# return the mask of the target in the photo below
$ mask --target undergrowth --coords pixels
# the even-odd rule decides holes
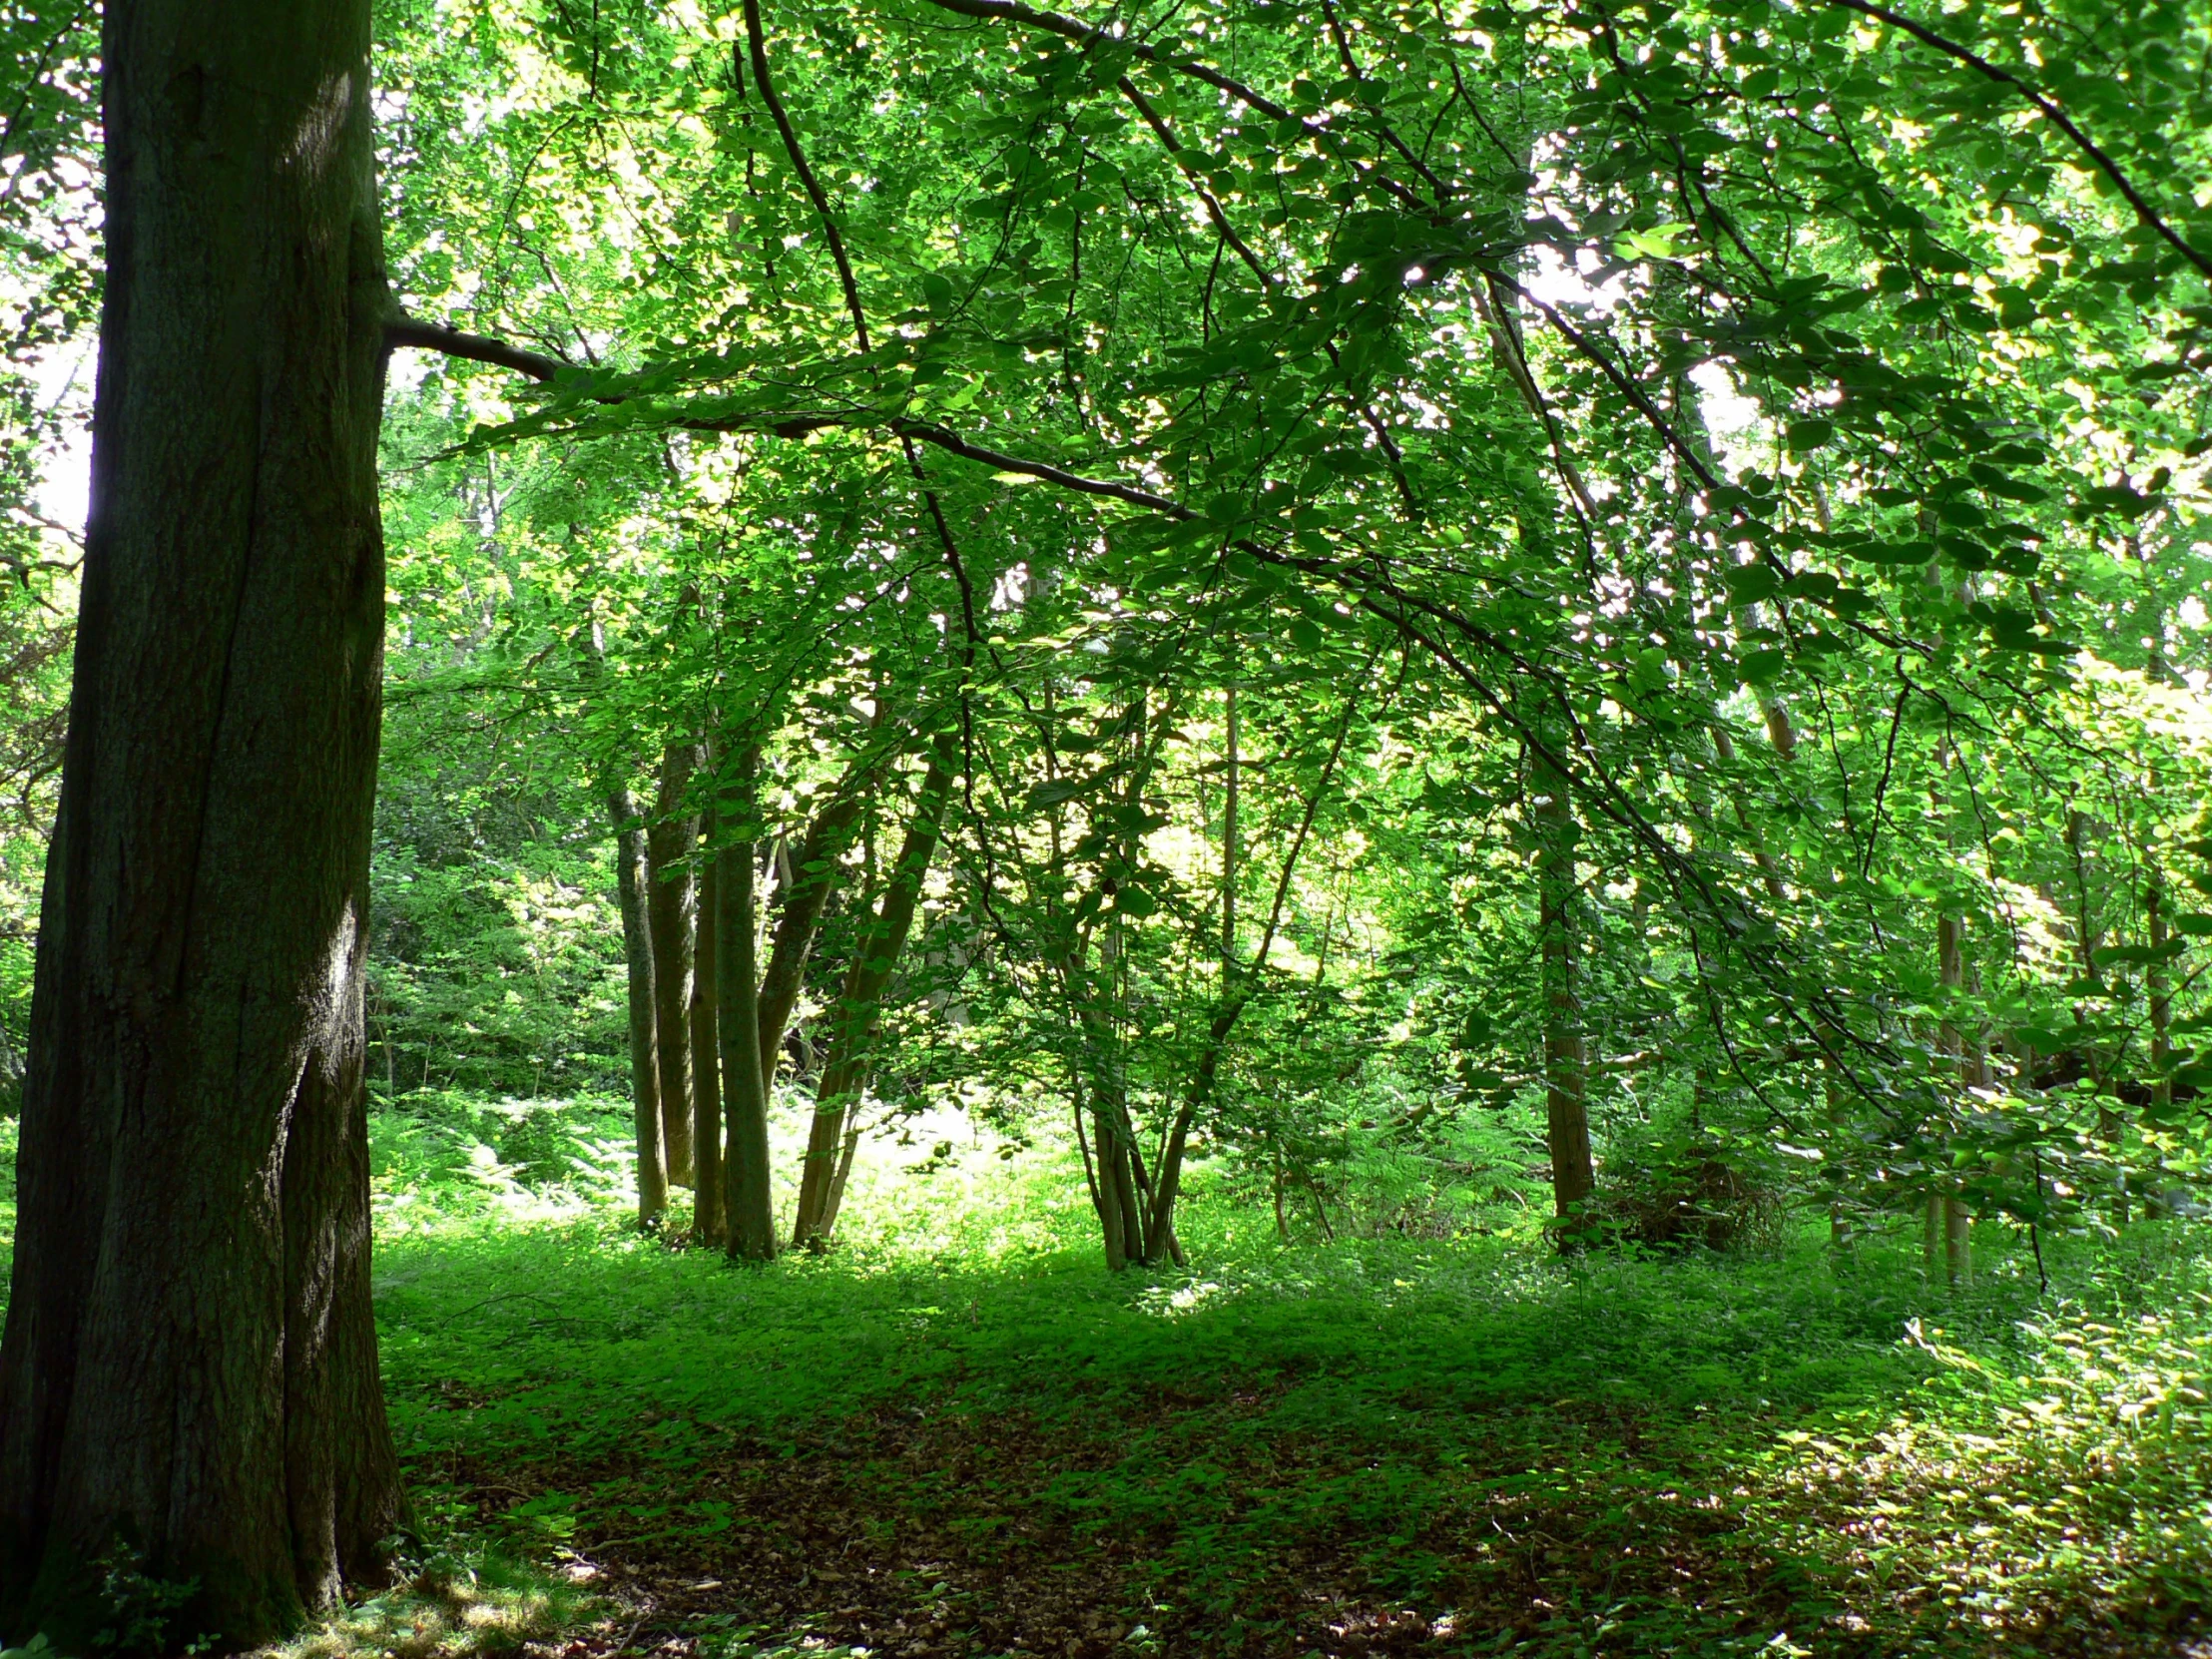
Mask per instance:
[[[1926,1284],[1915,1253],[1876,1235],[1838,1257],[1808,1231],[1757,1254],[1554,1258],[1516,1211],[1491,1236],[1282,1245],[1270,1214],[1235,1203],[1196,1172],[1183,1231],[1194,1271],[1148,1278],[1103,1273],[1079,1176],[1053,1148],[889,1151],[858,1173],[839,1249],[748,1270],[635,1233],[626,1220],[619,1115],[610,1104],[507,1106],[427,1096],[377,1116],[378,1308],[394,1430],[432,1529],[491,1542],[601,1601],[550,1642],[745,1655],[852,1650],[905,1655],[1385,1652],[1941,1654],[2174,1652],[2212,1607],[2212,1440],[2204,1413],[2212,1279],[2190,1223],[2141,1226],[2118,1241],[2045,1239],[2046,1291],[2028,1252],[1981,1228],[1975,1281],[1955,1294]]]

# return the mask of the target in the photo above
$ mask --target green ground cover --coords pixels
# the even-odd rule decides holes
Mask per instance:
[[[482,1600],[477,1623],[415,1619],[421,1650],[535,1628],[545,1651],[963,1653],[2185,1653],[2212,1608],[2212,1427],[2205,1417],[2212,1274],[2194,1223],[2141,1224],[2119,1240],[2045,1239],[2046,1291],[2025,1243],[1979,1229],[1975,1281],[1960,1295],[1931,1291],[1904,1232],[1835,1257],[1811,1227],[1766,1254],[1556,1261],[1515,1209],[1488,1236],[1280,1244],[1271,1217],[1197,1181],[1185,1230],[1193,1271],[1148,1279],[1101,1272],[1077,1180],[1054,1149],[937,1151],[929,1177],[893,1179],[923,1152],[888,1148],[859,1175],[847,1235],[833,1254],[746,1270],[626,1226],[617,1106],[504,1106],[424,1095],[377,1116],[378,1307],[395,1432],[445,1578],[489,1546],[597,1611],[534,1604],[521,1624]]]

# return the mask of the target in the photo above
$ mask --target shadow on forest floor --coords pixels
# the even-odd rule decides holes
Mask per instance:
[[[1555,1263],[1529,1238],[1280,1247],[1268,1223],[1198,1190],[1186,1231],[1200,1274],[1144,1281],[1101,1271],[1063,1177],[1035,1161],[948,1178],[935,1210],[882,1215],[839,1254],[747,1270],[631,1234],[608,1201],[542,1204],[492,1169],[469,1204],[385,1176],[377,1276],[387,1391],[418,1502],[455,1537],[489,1539],[602,1598],[600,1616],[540,1635],[532,1652],[940,1655],[1333,1654],[2197,1654],[2212,1601],[2212,1424],[2204,1414],[2212,1280],[2191,1233],[2145,1228],[2118,1246],[2047,1242],[2052,1294],[2039,1295],[2032,1266],[1988,1247],[1971,1291],[1932,1299],[1908,1253],[1877,1240],[1838,1262],[1813,1242],[1768,1258]]]

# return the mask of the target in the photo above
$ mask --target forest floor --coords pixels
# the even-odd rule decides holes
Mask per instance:
[[[1969,1289],[1932,1293],[1902,1233],[1834,1259],[1815,1231],[1763,1254],[1679,1261],[1555,1260],[1524,1220],[1494,1236],[1280,1244],[1272,1218],[1197,1181],[1185,1230],[1193,1273],[1115,1278],[1103,1272],[1078,1174],[1047,1149],[1004,1160],[938,1147],[931,1174],[897,1176],[898,1151],[856,1195],[838,1251],[752,1270],[632,1232],[611,1183],[533,1188],[531,1175],[611,1158],[621,1120],[483,1113],[379,1117],[378,1307],[395,1429],[424,1517],[462,1553],[431,1571],[466,1581],[461,1555],[489,1546],[581,1599],[538,1614],[540,1654],[841,1655],[1520,1654],[2212,1654],[2211,1256],[2185,1224],[2139,1228],[2121,1241],[2045,1240],[2048,1294],[2028,1253],[1984,1228]],[[502,1627],[489,1589],[478,1590],[482,1646]],[[452,1645],[432,1617],[412,1646]]]
[[[2139,1227],[2119,1241],[2045,1240],[2046,1293],[2031,1260],[1983,1229],[1970,1288],[1934,1294],[1902,1243],[1871,1239],[1839,1259],[1814,1237],[1727,1259],[1556,1261],[1531,1234],[1280,1244],[1272,1220],[1197,1182],[1186,1228],[1193,1274],[1107,1276],[1090,1237],[1080,1178],[1048,1153],[938,1157],[934,1172],[860,1190],[839,1250],[751,1269],[629,1229],[616,1192],[618,1121],[584,1112],[454,1111],[379,1114],[377,1305],[392,1419],[428,1543],[414,1583],[292,1646],[297,1655],[700,1655],[704,1659],[1167,1654],[2212,1655],[2212,1255],[2186,1223]]]

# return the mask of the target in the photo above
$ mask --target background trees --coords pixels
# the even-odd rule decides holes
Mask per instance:
[[[526,548],[502,654],[521,696],[589,702],[593,752],[643,777],[668,742],[704,732],[759,769],[745,837],[767,898],[809,889],[791,847],[833,876],[791,1075],[826,1092],[802,1174],[797,1237],[820,1237],[851,1125],[1011,1076],[1073,1118],[1109,1259],[1171,1256],[1173,1187],[1192,1142],[1263,1168],[1290,1215],[1341,1178],[1347,1096],[1377,1090],[1398,1147],[1523,1135],[1541,1090],[1558,1204],[1585,1204],[1581,1134],[1620,1172],[1721,1141],[1851,1210],[1909,1204],[2039,1221],[2169,1154],[2193,1085],[2174,1001],[2190,936],[2163,921],[2195,813],[2195,321],[2204,269],[2192,198],[2138,175],[2144,155],[2199,162],[2178,69],[2197,21],[2165,7],[2136,36],[2057,10],[1943,32],[1857,6],[1348,12],[1253,6],[1128,28],[984,4],[546,19],[541,37],[424,27],[395,59],[409,296],[478,330],[553,348],[531,374],[449,362],[421,384],[412,419],[480,422],[437,469],[509,474],[507,546]],[[443,151],[433,112],[501,49],[520,67],[490,144]],[[588,701],[552,637],[598,616],[615,673]],[[2097,84],[2136,86],[2127,115],[2069,67],[2110,51]],[[1230,688],[1244,728],[1230,830]],[[704,773],[666,825],[726,787]],[[920,912],[889,962],[902,892]]]

